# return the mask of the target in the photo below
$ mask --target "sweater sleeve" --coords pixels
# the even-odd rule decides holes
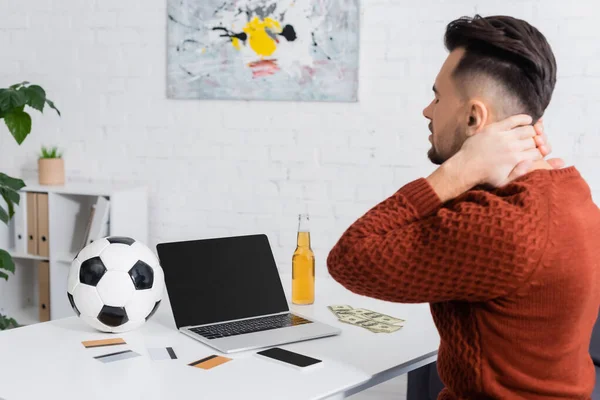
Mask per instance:
[[[393,195],[373,208],[348,228],[330,252],[327,259],[328,270],[332,277],[352,292],[388,301],[410,303],[456,301],[484,301],[509,294],[526,282],[536,268],[545,246],[548,227],[548,208],[521,187],[514,185],[512,191],[504,188],[502,197],[485,191],[471,191],[443,204],[426,179],[421,178],[406,185]]]

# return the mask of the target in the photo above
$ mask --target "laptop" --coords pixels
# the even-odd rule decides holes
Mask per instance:
[[[339,329],[290,311],[278,271],[267,236],[263,234],[160,243],[156,246],[159,259],[165,275],[165,282],[177,329],[184,334],[224,353],[230,353],[337,335],[341,333]]]

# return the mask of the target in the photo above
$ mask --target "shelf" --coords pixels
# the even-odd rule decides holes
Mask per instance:
[[[70,265],[75,258],[77,254],[78,253],[62,253],[58,255],[56,256],[58,257],[52,257],[52,260],[55,260],[60,262],[69,263]]]
[[[26,259],[44,261],[49,261],[50,258],[48,257],[39,256],[21,252],[18,252],[11,248],[8,252],[12,258],[21,259]],[[55,257],[52,257],[52,259],[60,262],[71,263],[77,254],[78,253],[70,253],[66,252],[60,254]]]
[[[49,289],[50,303],[50,319],[57,319],[73,315],[73,310],[66,296],[69,268],[82,245],[83,238],[89,219],[92,205],[96,203],[98,196],[108,196],[110,200],[109,217],[110,222],[108,235],[133,237],[142,242],[148,242],[148,215],[147,189],[144,185],[107,182],[68,182],[64,185],[48,186],[41,185],[36,181],[26,181],[26,186],[19,191],[22,197],[29,192],[48,193],[48,233],[49,257],[28,254],[26,247],[19,245],[16,233],[18,214],[22,218],[18,228],[22,230],[27,228],[27,210],[22,208],[17,210],[17,216],[8,225],[0,223],[0,249],[6,249],[15,262],[15,273],[7,283],[0,278],[1,309],[20,323],[25,325],[38,322],[39,316],[38,304],[40,293],[40,272],[39,265],[41,261],[47,261],[49,270],[49,287],[44,283],[44,290]]]
[[[129,190],[135,188],[146,188],[143,186],[132,185],[124,184],[119,184],[107,182],[99,182],[95,183],[89,182],[67,182],[63,185],[41,185],[36,181],[25,181],[26,186],[20,190],[24,192],[40,192],[64,194],[95,196],[111,196],[112,194],[121,190]]]
[[[11,256],[13,258],[23,259],[38,260],[47,261],[50,259],[47,257],[39,256],[21,252],[19,252],[13,249],[8,250],[8,252]]]

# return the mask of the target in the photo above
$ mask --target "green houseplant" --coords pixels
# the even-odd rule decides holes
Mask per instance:
[[[58,151],[57,147],[47,148],[49,147],[42,146],[41,152],[38,161],[39,183],[43,185],[60,185],[64,184],[65,178],[65,172],[64,161],[62,158],[62,153]]]
[[[0,88],[0,119],[3,119],[9,131],[20,146],[31,131],[32,123],[31,117],[25,110],[26,105],[43,113],[46,105],[55,110],[60,117],[60,112],[51,100],[47,99],[44,89],[37,85],[31,85],[27,82],[22,82],[6,88]],[[14,206],[19,204],[20,199],[19,190],[25,186],[23,180],[11,177],[0,172],[0,195],[4,202],[0,202],[0,220],[7,225],[14,214]],[[7,250],[0,248],[0,279],[8,280],[8,273],[14,273],[15,267],[13,259]],[[18,326],[17,321],[0,313],[0,330]]]
[[[57,159],[62,157],[62,154],[55,145],[53,148],[42,146],[39,158],[42,159]]]

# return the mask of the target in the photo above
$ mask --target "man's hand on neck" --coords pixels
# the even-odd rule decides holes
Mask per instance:
[[[521,176],[535,169],[546,168],[553,169],[550,165],[543,160],[543,156],[537,146],[536,131],[531,125],[531,117],[524,115],[517,115],[489,125],[482,131],[468,138],[458,152],[445,162],[427,178],[428,181],[443,202],[450,200],[478,185],[485,184],[495,187],[500,187]]]

